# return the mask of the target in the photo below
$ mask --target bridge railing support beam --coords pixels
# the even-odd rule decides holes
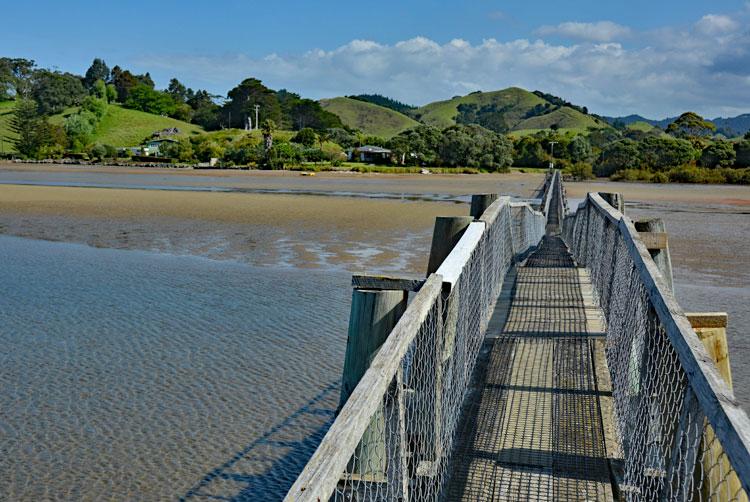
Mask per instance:
[[[599,194],[604,200],[621,213],[625,215],[625,206],[624,199],[621,193],[611,192],[613,193],[603,192],[599,192]]]
[[[650,218],[634,222],[635,229],[641,234],[645,244],[658,269],[664,278],[670,290],[674,291],[672,265],[665,223],[661,218]]]

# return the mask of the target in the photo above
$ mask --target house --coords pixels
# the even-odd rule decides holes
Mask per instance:
[[[352,160],[359,160],[360,162],[371,163],[390,163],[392,152],[391,150],[375,146],[366,145],[354,149],[352,153]]]
[[[162,145],[169,143],[177,143],[177,140],[169,138],[164,138],[162,139],[156,139],[150,140],[144,145],[143,150],[146,155],[154,155],[158,156],[160,153],[160,149]]]

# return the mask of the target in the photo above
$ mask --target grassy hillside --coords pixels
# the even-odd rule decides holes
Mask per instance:
[[[657,128],[645,121],[637,121],[631,123],[626,126],[627,129],[639,131],[644,132],[649,132]]]
[[[344,97],[324,99],[319,102],[323,108],[339,116],[345,125],[361,130],[366,134],[374,135],[388,138],[418,125],[416,121],[396,111],[370,103]]]
[[[154,132],[166,128],[177,127],[181,132],[180,136],[187,136],[202,133],[203,129],[196,125],[170,118],[124,108],[118,105],[109,105],[107,113],[100,123],[93,139],[94,143],[108,144],[116,147],[125,146],[135,146],[140,144]],[[9,124],[14,105],[12,101],[0,102],[0,136],[3,140],[4,151],[13,151],[8,141],[15,136],[9,129]],[[78,108],[70,108],[60,114],[54,115],[49,119],[52,124],[62,124],[66,117],[76,112]]]
[[[550,128],[553,124],[562,129],[586,131],[590,127],[600,128],[606,125],[594,118],[571,108],[565,107],[555,109],[549,102],[533,93],[520,88],[513,87],[504,90],[489,92],[477,92],[443,101],[428,104],[416,110],[415,115],[419,120],[427,124],[443,128],[455,124],[460,105],[472,105],[479,109],[490,106],[495,108],[501,114],[506,125],[513,131],[532,131]],[[548,105],[553,111],[542,115],[530,116],[536,107],[543,107]]]
[[[532,93],[520,88],[509,88],[504,90],[489,92],[477,92],[464,96],[458,96],[449,100],[434,102],[417,109],[414,116],[426,124],[442,128],[456,124],[455,120],[458,113],[458,106],[462,104],[482,106],[495,104],[500,107],[511,107],[505,113],[508,121],[519,122],[525,113],[537,105],[543,105],[545,101]]]
[[[139,111],[124,108],[119,105],[109,105],[107,113],[100,123],[94,138],[95,143],[107,144],[118,147],[123,146],[134,146],[139,144],[145,139],[151,136],[153,132],[166,128],[177,127],[180,131],[180,136],[186,136],[203,132],[202,128],[193,124],[170,118]],[[62,123],[65,117],[75,112],[75,108],[58,115],[54,116],[49,120],[53,123]]]

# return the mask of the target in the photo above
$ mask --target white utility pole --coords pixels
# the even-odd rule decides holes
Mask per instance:
[[[559,143],[555,141],[551,141],[549,142],[550,146],[550,155],[552,159],[549,164],[549,168],[552,169],[554,168],[554,145]]]
[[[257,130],[259,127],[259,111],[260,105],[256,104],[254,105],[255,111],[255,126]]]

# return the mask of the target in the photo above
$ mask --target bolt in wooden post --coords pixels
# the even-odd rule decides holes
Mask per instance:
[[[599,192],[600,196],[613,207],[619,211],[620,213],[625,214],[625,206],[624,199],[621,193],[613,193]]]
[[[486,209],[494,202],[499,198],[499,194],[478,194],[472,195],[471,204],[470,215],[475,219],[480,218]]]
[[[671,259],[668,243],[663,246],[663,249],[648,249],[650,254],[670,289],[673,291],[673,275]],[[635,221],[634,226],[638,232],[661,233],[666,233],[666,228],[663,220],[659,218],[653,218],[645,220]]]
[[[352,299],[347,345],[343,371],[341,395],[339,409],[344,405],[366,371],[380,348],[406,309],[408,296],[408,292],[397,290],[364,290],[354,289]],[[386,423],[383,410],[379,409],[373,416],[370,425],[364,434],[347,469],[349,476],[361,478],[367,475],[370,479],[385,480],[387,466],[386,443]]]
[[[427,274],[428,276],[436,271],[458,242],[466,229],[474,221],[470,215],[466,217],[437,217],[435,223],[430,253],[429,257]]]

